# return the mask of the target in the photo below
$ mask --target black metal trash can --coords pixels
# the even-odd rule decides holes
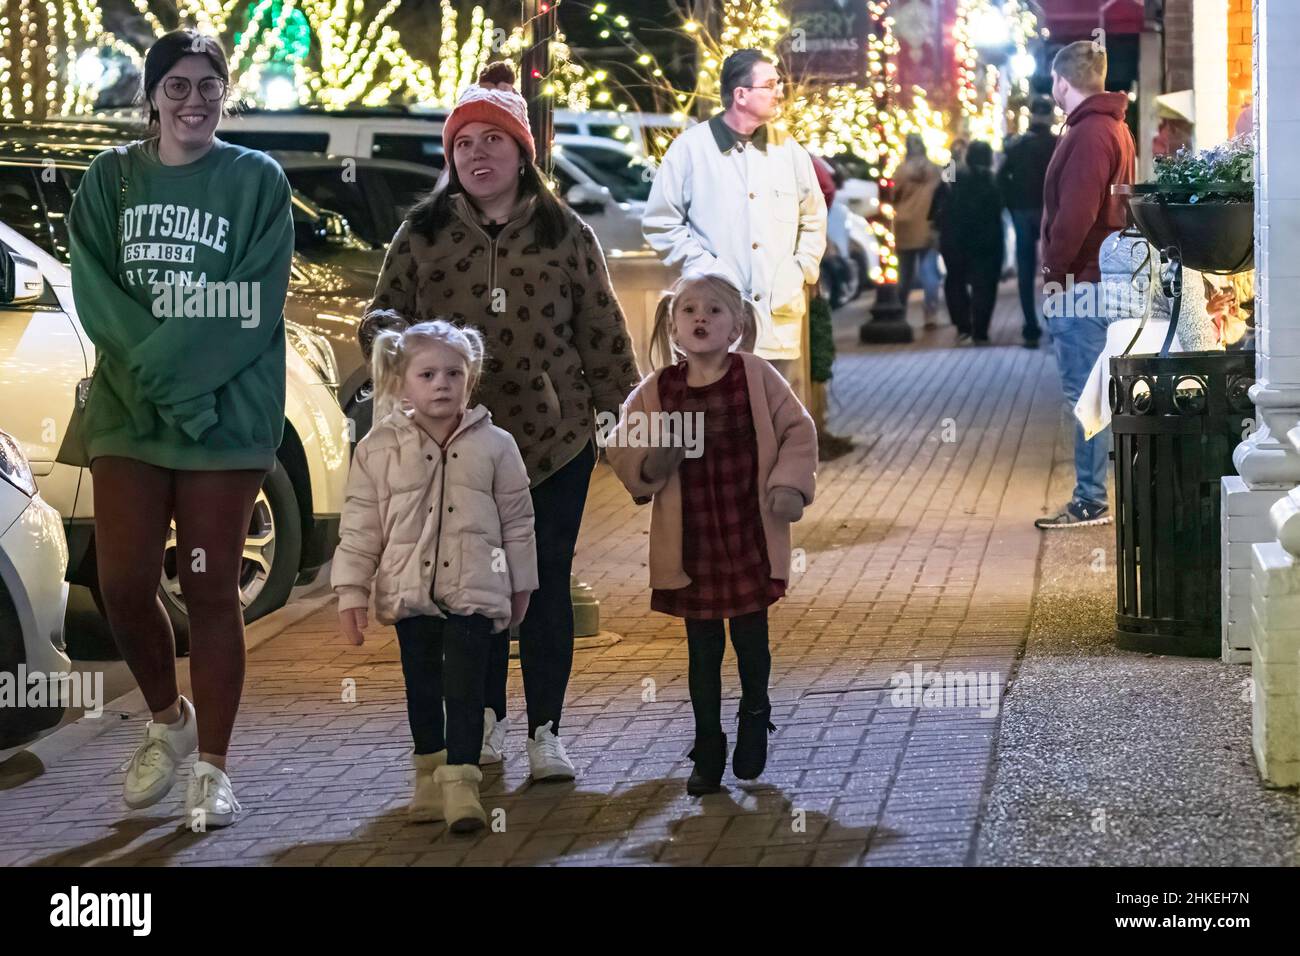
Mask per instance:
[[[1140,355],[1112,357],[1110,390],[1116,493],[1117,593],[1116,638],[1119,647],[1133,650],[1198,657],[1219,656],[1221,644],[1220,478],[1233,473],[1232,452],[1253,426],[1254,407],[1247,391],[1254,382],[1255,352],[1178,352],[1168,356]]]

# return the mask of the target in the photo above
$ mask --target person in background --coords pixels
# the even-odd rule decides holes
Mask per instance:
[[[724,111],[680,134],[669,147],[656,174],[642,220],[644,236],[668,266],[679,268],[683,277],[699,274],[724,274],[753,306],[759,325],[753,353],[772,362],[805,405],[809,400],[809,383],[804,380],[803,340],[808,321],[805,286],[817,283],[826,240],[826,206],[809,152],[776,124],[785,91],[776,66],[759,49],[741,49],[728,56],[721,67],[721,95]]]
[[[1011,216],[1015,239],[1017,280],[1023,317],[1022,331],[1025,348],[1037,348],[1041,335],[1037,287],[1038,275],[1037,251],[1043,210],[1043,189],[1047,169],[1058,140],[1051,128],[1054,116],[1054,105],[1049,97],[1036,97],[1030,105],[1030,121],[1027,131],[1008,145],[997,177],[1003,203]]]
[[[1136,149],[1125,119],[1129,100],[1125,93],[1104,91],[1108,56],[1091,41],[1078,41],[1061,48],[1052,63],[1053,97],[1066,115],[1066,128],[1053,154],[1045,179],[1042,230],[1042,270],[1046,281],[1044,313],[1052,333],[1065,401],[1074,407],[1107,340],[1106,318],[1098,313],[1099,250],[1106,237],[1126,226],[1124,200],[1111,194],[1111,186],[1135,181]],[[1088,439],[1081,424],[1074,423],[1076,484],[1071,499],[1057,515],[1036,520],[1036,527],[1047,529],[1109,523],[1107,478],[1110,437],[1106,430]]]
[[[958,345],[972,340],[977,346],[989,344],[989,330],[1004,254],[1001,201],[992,170],[993,152],[988,143],[976,140],[968,147],[965,165],[957,169],[955,183],[943,183],[936,192],[931,213],[939,235],[939,247],[947,273],[945,280],[945,295],[950,316],[957,329]]]
[[[935,243],[929,214],[935,193],[941,182],[941,169],[928,159],[923,140],[918,134],[911,133],[906,136],[906,157],[896,173],[894,195],[896,246],[899,258],[899,295],[905,315],[912,288],[919,274],[924,289],[924,326],[932,329],[936,324],[939,279]]]

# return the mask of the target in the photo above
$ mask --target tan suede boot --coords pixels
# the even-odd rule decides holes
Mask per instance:
[[[414,769],[414,793],[408,809],[408,816],[414,822],[436,822],[444,819],[442,790],[435,780],[435,771],[446,764],[447,752],[445,749],[432,754],[411,756]]]

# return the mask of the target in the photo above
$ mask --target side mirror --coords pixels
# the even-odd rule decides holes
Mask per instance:
[[[598,214],[604,212],[609,199],[607,189],[603,187],[594,187],[584,183],[577,183],[568,190],[565,196],[567,204],[576,212],[580,214]]]
[[[18,304],[39,301],[44,291],[44,279],[36,262],[20,255],[7,247],[0,245],[0,304]]]

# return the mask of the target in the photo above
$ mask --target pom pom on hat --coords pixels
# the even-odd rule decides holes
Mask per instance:
[[[502,60],[487,65],[479,74],[479,84],[463,89],[456,106],[445,121],[443,132],[444,152],[451,163],[456,133],[467,124],[474,122],[484,122],[501,128],[517,141],[530,163],[536,160],[536,148],[528,121],[527,104],[522,95],[514,89],[515,74],[510,64]]]

